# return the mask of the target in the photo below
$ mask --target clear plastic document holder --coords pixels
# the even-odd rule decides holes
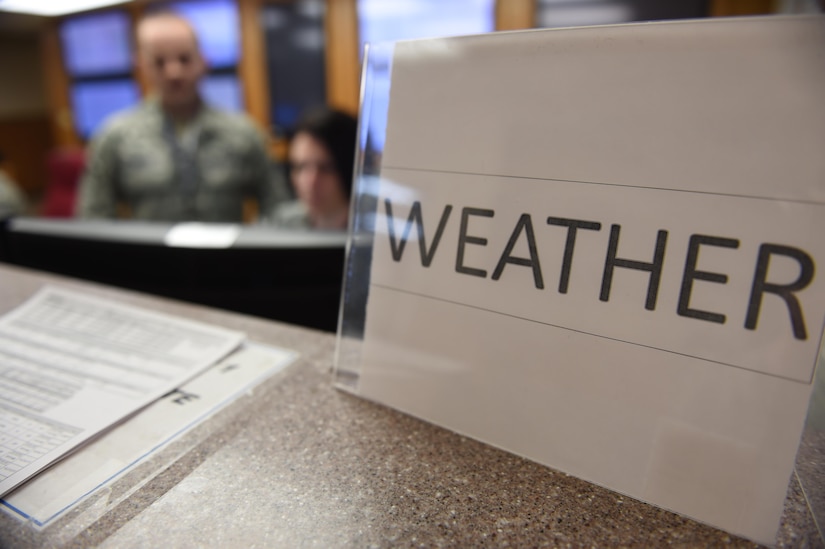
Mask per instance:
[[[821,16],[716,19],[522,32],[404,42],[369,47],[363,65],[359,138],[349,241],[335,368],[335,384],[340,388],[605,487],[761,543],[774,545],[784,503],[810,511],[821,539],[825,523],[825,375],[816,366],[825,316],[825,244],[825,191],[822,146],[825,141],[825,23]]]

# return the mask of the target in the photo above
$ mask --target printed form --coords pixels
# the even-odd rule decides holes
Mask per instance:
[[[244,334],[47,286],[23,304],[0,319],[0,496],[6,493],[86,441],[194,377],[236,348],[245,338]]]

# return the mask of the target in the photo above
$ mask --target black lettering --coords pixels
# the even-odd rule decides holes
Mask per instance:
[[[484,246],[488,243],[486,238],[471,236],[467,235],[468,220],[471,215],[487,217],[494,217],[494,211],[485,209],[469,208],[465,207],[462,210],[456,261],[456,272],[485,278],[487,274],[486,270],[463,266],[465,244],[475,244]]]
[[[531,267],[533,271],[534,281],[536,289],[544,289],[543,281],[531,218],[529,214],[522,214],[519,219],[492,275],[492,280],[499,280],[503,272],[505,265],[509,263]],[[522,231],[526,233],[530,259],[521,258],[512,256],[511,253]]]
[[[192,400],[195,400],[201,398],[196,394],[192,393],[188,393],[178,389],[172,392],[180,395],[172,399],[172,402],[179,405],[183,405]]]
[[[666,242],[668,233],[664,230],[658,231],[653,263],[648,263],[624,259],[616,257],[620,230],[620,225],[612,224],[610,238],[604,271],[600,297],[600,301],[609,301],[614,267],[620,267],[651,272],[650,277],[645,308],[654,311],[656,302],[664,257]]]
[[[802,311],[799,301],[794,294],[808,286],[813,279],[815,270],[814,263],[811,257],[805,252],[797,248],[782,245],[770,244],[762,244],[759,250],[753,282],[745,322],[745,329],[756,330],[762,299],[763,293],[772,293],[782,298],[788,307],[794,338],[802,340],[808,339]],[[770,283],[766,281],[771,255],[782,255],[795,259],[800,265],[800,274],[796,281],[788,284],[782,284]]]
[[[559,282],[559,293],[563,294],[567,293],[569,282],[577,231],[577,229],[582,229],[599,231],[602,223],[553,217],[547,217],[547,224],[568,227],[567,237],[563,259],[561,274]]]
[[[428,252],[426,245],[420,201],[414,202],[407,220],[400,243],[396,242],[394,227],[391,200],[385,199],[387,222],[389,233],[392,257],[396,262],[400,262],[413,223],[414,221],[417,230],[419,247],[422,265],[426,268],[430,266],[452,209],[452,205],[446,205],[444,209],[431,246]]]
[[[739,241],[734,239],[694,234],[690,237],[677,309],[679,315],[723,324],[726,320],[726,315],[697,309],[693,309],[689,306],[693,285],[693,280],[701,280],[723,284],[727,283],[728,277],[724,274],[696,270],[700,245],[709,245],[735,249],[739,247]]]

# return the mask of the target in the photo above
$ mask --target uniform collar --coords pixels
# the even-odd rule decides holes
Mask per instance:
[[[198,112],[190,123],[196,124],[201,128],[201,132],[205,134],[211,133],[211,130],[217,125],[214,122],[217,111],[205,102],[201,101],[201,106]],[[156,123],[159,129],[163,129],[165,125],[166,116],[161,106],[159,99],[156,95],[151,95],[143,101],[143,107],[146,111],[150,112]]]

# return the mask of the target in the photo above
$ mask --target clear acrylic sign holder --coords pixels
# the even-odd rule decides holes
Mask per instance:
[[[361,86],[361,98],[357,152],[344,283],[340,312],[334,373],[334,382],[338,388],[358,395],[368,300],[370,292],[370,277],[378,211],[378,198],[380,185],[398,185],[397,181],[389,182],[382,180],[382,156],[387,127],[387,115],[391,92],[391,79],[394,44],[368,45],[364,56]],[[825,542],[825,473],[825,395],[825,359],[821,353],[814,379],[814,388],[786,503],[786,515],[793,501],[803,500],[819,532],[821,542]]]

